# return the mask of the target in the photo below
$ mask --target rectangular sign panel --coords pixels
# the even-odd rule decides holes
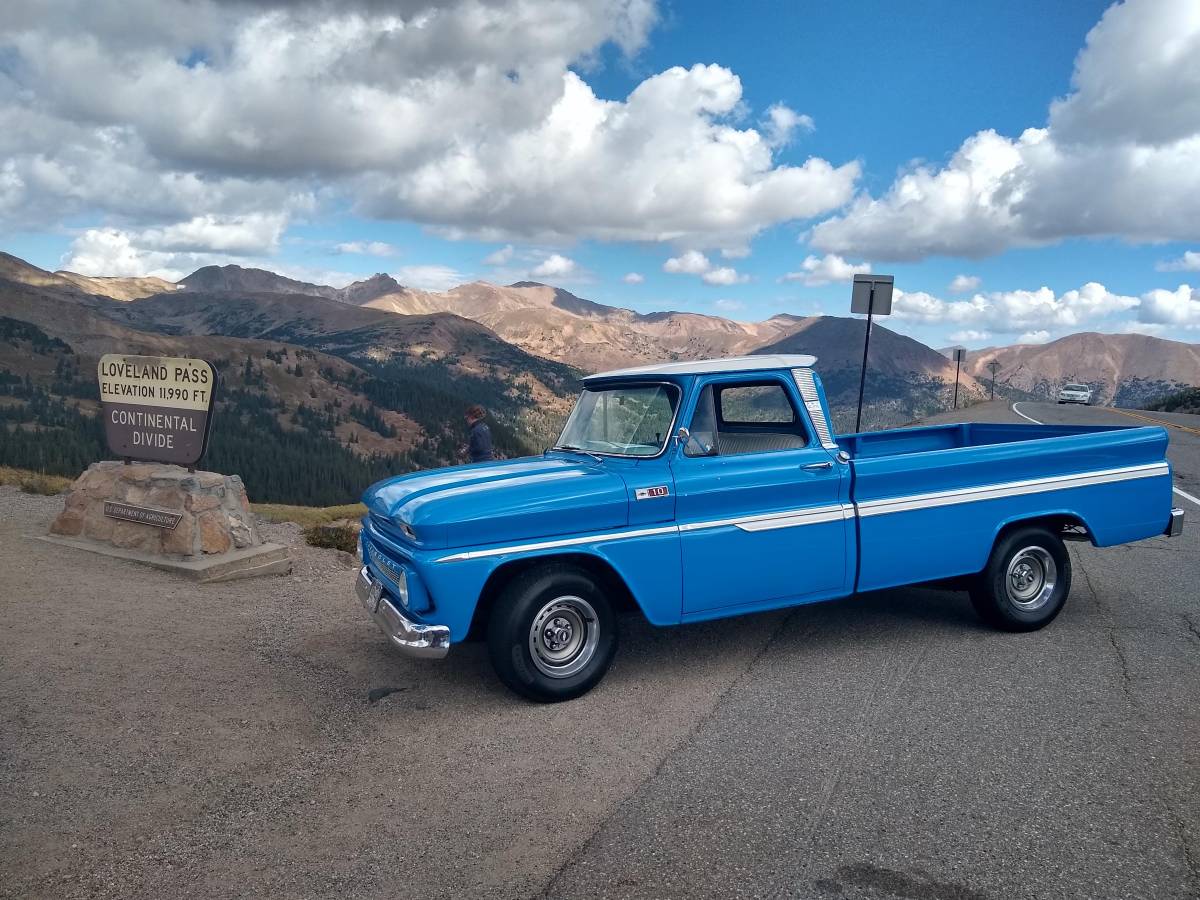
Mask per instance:
[[[210,363],[197,359],[107,354],[101,358],[98,368],[101,404],[107,442],[113,453],[124,458],[192,466],[202,457],[207,445],[216,374]]]
[[[894,286],[894,276],[884,275],[856,274],[853,278],[851,312],[857,314],[889,315],[891,311]]]

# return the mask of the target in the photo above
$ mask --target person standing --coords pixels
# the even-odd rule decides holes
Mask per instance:
[[[465,417],[469,433],[469,437],[467,450],[469,459],[472,463],[494,460],[492,437],[488,426],[485,421],[485,410],[480,405],[472,405],[466,410]]]

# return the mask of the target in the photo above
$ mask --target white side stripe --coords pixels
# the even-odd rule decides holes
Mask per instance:
[[[1200,506],[1200,498],[1197,497],[1177,487],[1173,487],[1173,492],[1194,503]],[[1017,409],[1018,404],[1014,402],[1011,406],[1012,411],[1023,418],[1035,424],[1042,425],[1044,423],[1029,416]]]
[[[1059,475],[1000,484],[865,501],[857,504],[859,516],[867,516],[1003,498],[1047,491],[1054,491],[1141,478],[1167,476],[1170,468],[1166,462],[1161,462],[1072,475]]]
[[[528,552],[545,549],[603,542],[677,532],[679,527],[673,524],[667,526],[589,535],[531,543],[457,553],[438,559],[439,563],[460,561],[523,552]]]
[[[778,512],[683,524],[678,527],[681,532],[687,532],[727,526],[734,526],[749,532],[768,530],[832,521],[853,516],[852,507],[837,504],[827,506],[796,509]]]
[[[455,553],[438,559],[439,563],[460,561],[666,534],[691,532],[714,528],[734,526],[745,532],[756,532],[824,523],[851,518],[855,515],[855,507],[838,504],[789,511],[586,535]],[[871,516],[1075,488],[1142,478],[1166,476],[1169,471],[1168,463],[1161,462],[1073,475],[1060,475],[1007,483],[874,500],[856,504],[857,516]]]

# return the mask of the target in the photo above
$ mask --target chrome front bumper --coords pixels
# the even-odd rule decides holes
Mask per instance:
[[[1172,508],[1170,518],[1167,528],[1164,530],[1164,535],[1173,537],[1181,534],[1183,530],[1185,515],[1185,511],[1180,508]]]
[[[360,601],[393,645],[409,656],[424,658],[443,658],[449,650],[449,627],[442,625],[428,625],[412,621],[397,609],[383,589],[383,583],[371,575],[368,567],[362,565],[356,579],[355,591]]]

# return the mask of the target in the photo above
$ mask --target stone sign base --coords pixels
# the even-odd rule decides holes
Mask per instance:
[[[64,508],[52,525],[47,540],[169,569],[201,581],[230,580],[254,575],[286,574],[292,567],[285,547],[262,542],[240,477],[208,472],[191,472],[173,465],[108,461],[93,464],[69,488]]]

